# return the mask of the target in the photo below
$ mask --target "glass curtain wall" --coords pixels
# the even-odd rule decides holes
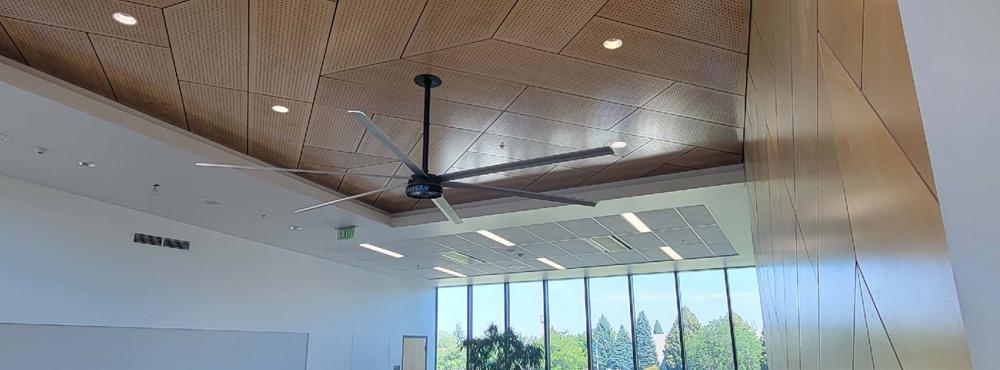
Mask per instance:
[[[438,311],[437,370],[465,369],[466,354],[459,344],[467,337],[480,335],[491,323],[501,327],[505,324],[528,344],[535,345],[547,352],[543,369],[562,370],[598,369],[603,370],[763,370],[768,369],[756,272],[753,267],[739,268],[501,284],[438,288]]]

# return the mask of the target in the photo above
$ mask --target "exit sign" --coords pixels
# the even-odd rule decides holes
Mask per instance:
[[[356,226],[352,225],[350,226],[335,228],[338,232],[338,240],[346,240],[353,239]]]

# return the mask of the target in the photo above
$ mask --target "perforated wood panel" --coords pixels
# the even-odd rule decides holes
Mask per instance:
[[[412,34],[404,52],[404,56],[411,56],[471,42],[490,38],[496,31],[516,0],[487,0],[477,1],[453,0],[428,0],[419,21]]]
[[[305,144],[312,146],[349,152],[356,150],[365,132],[364,127],[359,124],[342,108],[334,108],[316,104],[313,109],[308,128]]]
[[[241,0],[190,0],[164,10],[164,15],[171,39],[171,47],[176,65],[178,77],[182,80],[235,89],[246,90],[248,65],[247,55],[248,37],[248,2]]]
[[[519,0],[493,37],[497,39],[551,52],[559,52],[601,7],[605,4],[607,0]]]
[[[326,74],[396,59],[402,54],[412,31],[425,5],[426,0],[409,0],[369,1],[362,0],[358,1],[340,1],[337,8],[332,31],[327,48],[322,73]]]
[[[181,82],[180,86],[189,126],[191,131],[241,152],[247,153],[247,109],[248,97],[245,91],[234,90],[185,82]]]
[[[723,0],[711,1],[689,0],[611,0],[599,11],[598,16],[649,29],[745,53],[746,49],[749,14],[749,0]]]
[[[183,2],[192,0],[130,0],[133,2],[145,5],[153,6],[158,7],[166,7]]]
[[[311,105],[308,103],[256,94],[251,94],[249,99],[248,116],[248,134],[249,142],[248,149],[250,154],[276,166],[289,168],[297,166],[303,146]],[[288,113],[277,113],[270,108],[275,105],[282,105],[290,109]]]
[[[388,135],[392,141],[402,148],[412,148],[422,136],[422,124],[419,122],[386,116],[381,116],[375,115],[372,119],[380,129]],[[394,156],[375,136],[366,132],[357,149],[357,152],[372,155],[393,158]]]
[[[432,97],[439,99],[496,109],[506,109],[525,88],[525,85],[485,77],[403,60],[396,60],[372,66],[328,75],[332,78],[362,83],[381,89],[388,89],[416,94],[423,94],[423,88],[413,82],[414,76],[422,74],[435,74],[443,80],[443,84],[432,91]]]
[[[702,148],[694,148],[671,160],[669,164],[694,168],[707,168],[737,164],[742,163],[742,156],[736,154],[708,149]]]
[[[324,53],[334,13],[334,3],[324,0],[250,0],[250,19],[249,62],[250,74],[249,87],[251,92],[304,101],[312,101],[323,60]]]
[[[516,159],[527,159],[570,152],[576,150],[575,148],[554,145],[546,143],[490,134],[482,134],[468,150],[473,152]],[[586,170],[595,167],[603,167],[616,161],[619,157],[613,156],[598,157],[561,163],[563,166]]]
[[[745,89],[745,70],[746,58],[743,54],[613,21],[594,17],[562,52],[561,54],[659,77],[735,93],[743,93]],[[614,35],[623,40],[628,40],[621,48],[613,51],[603,48],[602,43],[609,35]]]
[[[641,108],[611,129],[618,132],[696,146],[700,146],[738,153],[742,152],[742,130],[733,127],[647,110]]]
[[[302,152],[301,163],[305,164],[308,163],[346,170],[347,169],[364,167],[394,162],[396,162],[395,159],[348,152],[338,151],[308,146],[305,146]]]
[[[525,187],[525,190],[534,191],[548,191],[573,187],[580,183],[594,174],[595,172],[561,166],[559,166],[546,173],[532,183]]]
[[[114,94],[91,44],[85,33],[3,18],[0,22],[8,32],[29,65],[35,68],[82,87],[110,98],[114,98]]]
[[[619,155],[629,154],[650,140],[648,139],[564,123],[510,113],[503,113],[486,132],[498,135],[548,143],[571,148],[582,149],[606,146],[616,142],[624,142],[628,146],[618,151]]]
[[[122,103],[143,111],[151,115],[183,128],[187,128],[177,77],[174,71],[170,49],[157,46],[95,35],[89,36],[118,100]]]
[[[413,59],[426,63],[545,88],[628,105],[638,105],[646,102],[664,89],[671,82],[661,78],[631,72],[583,60],[566,57],[495,40],[488,40],[415,57]]]
[[[605,168],[583,181],[582,184],[587,185],[619,181],[643,176],[664,164],[670,163],[680,155],[691,150],[691,146],[662,141],[651,141],[639,147],[633,152],[611,165]]]
[[[676,83],[652,100],[644,105],[643,108],[678,115],[739,127],[743,127],[744,100],[742,96],[682,83]]]
[[[515,113],[601,129],[608,129],[634,111],[635,107],[619,104],[533,87],[528,87],[507,110]]]
[[[103,0],[6,0],[0,3],[0,16],[4,16],[49,25],[119,38],[164,46],[169,45],[161,11],[156,8],[123,1]],[[143,27],[130,27],[115,22],[111,16],[116,12],[123,12],[136,18]]]
[[[506,163],[514,161],[515,159],[473,152],[466,152],[453,164],[451,173],[457,170],[471,169],[488,166]],[[537,178],[553,169],[556,166],[548,165],[505,172],[504,175],[518,177]]]
[[[26,62],[20,52],[18,51],[16,46],[11,39],[5,29],[3,29],[2,22],[0,22],[0,55],[14,60],[22,63],[26,63]]]

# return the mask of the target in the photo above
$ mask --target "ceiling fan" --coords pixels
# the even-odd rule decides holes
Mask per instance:
[[[562,203],[596,207],[596,202],[570,197],[477,184],[465,183],[456,180],[491,174],[596,157],[615,154],[613,148],[608,146],[536,158],[441,174],[432,174],[428,170],[431,89],[442,85],[440,77],[429,74],[421,74],[414,77],[415,84],[424,88],[423,138],[422,166],[419,166],[398,146],[362,111],[349,110],[349,114],[373,135],[412,172],[412,176],[406,177],[402,176],[349,173],[345,171],[331,171],[205,163],[195,163],[201,167],[317,174],[356,176],[408,180],[406,184],[393,185],[296,210],[296,214],[389,190],[405,187],[405,196],[415,199],[430,199],[447,219],[457,224],[463,223],[461,218],[443,196],[446,188],[462,189]]]

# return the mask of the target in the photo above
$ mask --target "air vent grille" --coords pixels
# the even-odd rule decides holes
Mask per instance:
[[[474,262],[483,263],[483,261],[460,252],[454,251],[450,251],[441,253],[441,257],[462,265],[467,265]]]
[[[599,250],[603,252],[615,252],[633,249],[615,236],[599,236],[590,238],[589,241]]]
[[[190,250],[190,242],[185,240],[181,240],[146,234],[138,233],[134,233],[133,238],[133,242],[137,244],[141,244],[157,246],[175,249],[186,250]]]

